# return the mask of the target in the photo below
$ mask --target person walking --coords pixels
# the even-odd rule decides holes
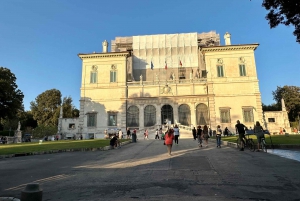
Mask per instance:
[[[208,137],[209,139],[208,130],[208,126],[206,125],[204,125],[203,130],[203,138],[205,142],[205,147],[208,147]]]
[[[257,120],[256,123],[254,127],[254,133],[256,134],[257,140],[258,149],[256,151],[260,152],[258,151],[260,151],[260,147],[261,139],[265,137],[264,136],[263,128]]]
[[[157,140],[161,139],[159,137],[159,132],[157,128],[156,131],[155,139],[159,139]]]
[[[201,126],[198,126],[197,130],[196,134],[197,132],[198,143],[199,145],[197,146],[202,147],[202,131]]]
[[[244,139],[246,139],[245,134],[245,129],[247,129],[247,127],[243,124],[241,124],[239,120],[237,120],[237,124],[235,126],[236,130],[236,134],[237,133],[239,134],[239,138],[241,143],[240,145],[241,147],[240,151],[244,151],[245,142]]]
[[[174,131],[173,129],[169,129],[166,135],[164,136],[165,140],[164,144],[167,146],[167,149],[169,156],[172,156],[171,152],[172,150],[173,141],[175,137],[174,136]]]
[[[196,140],[197,136],[196,132],[197,134],[195,126],[192,130],[192,132],[194,140]]]
[[[209,126],[209,136],[212,137],[212,130]]]
[[[180,135],[178,126],[176,125],[175,124],[174,130],[175,144],[179,145],[178,144],[178,139]]]
[[[221,140],[222,130],[219,124],[217,127],[216,136],[217,144],[217,148],[221,148]]]
[[[144,139],[147,139],[148,141],[148,136],[149,134],[147,129],[146,128],[144,135]]]

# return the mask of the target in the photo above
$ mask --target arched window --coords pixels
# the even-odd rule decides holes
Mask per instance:
[[[156,123],[156,109],[153,105],[149,105],[145,107],[144,110],[144,125],[145,127],[154,126]]]
[[[127,127],[139,127],[139,110],[137,106],[130,106],[127,111]]]
[[[172,125],[173,123],[174,125],[174,121],[173,108],[171,105],[164,105],[161,109],[161,123],[162,125],[168,123],[170,120]]]
[[[196,110],[196,117],[197,125],[207,125],[209,124],[208,111],[208,107],[204,104],[200,103],[202,104],[197,105]]]
[[[178,109],[179,117],[179,123],[183,125],[187,125],[187,126],[191,125],[191,113],[190,108],[187,104],[184,104],[180,105]]]

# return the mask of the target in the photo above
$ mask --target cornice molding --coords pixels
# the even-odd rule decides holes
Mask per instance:
[[[112,58],[119,57],[127,57],[131,54],[128,52],[113,52],[109,53],[98,53],[82,54],[78,54],[78,58],[79,57],[82,59],[89,59],[93,58],[91,59],[100,58],[105,58],[114,57]]]
[[[215,52],[228,51],[245,50],[254,50],[260,45],[258,44],[247,44],[243,45],[233,45],[219,46],[205,47],[201,47],[200,50],[202,53],[209,52]]]

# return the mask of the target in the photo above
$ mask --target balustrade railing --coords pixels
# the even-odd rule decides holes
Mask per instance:
[[[175,84],[180,84],[197,83],[206,83],[207,81],[207,79],[205,78],[201,78],[197,79],[186,79],[166,80],[162,80],[144,81],[139,81],[127,82],[127,85],[130,86],[148,85],[158,85]]]

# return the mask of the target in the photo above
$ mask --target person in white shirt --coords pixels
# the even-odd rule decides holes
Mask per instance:
[[[172,130],[174,130],[175,144],[179,145],[178,144],[178,139],[180,135],[179,133],[179,129],[177,125],[175,125],[174,129]]]
[[[123,134],[120,128],[119,133],[119,139],[122,139],[122,136]]]

